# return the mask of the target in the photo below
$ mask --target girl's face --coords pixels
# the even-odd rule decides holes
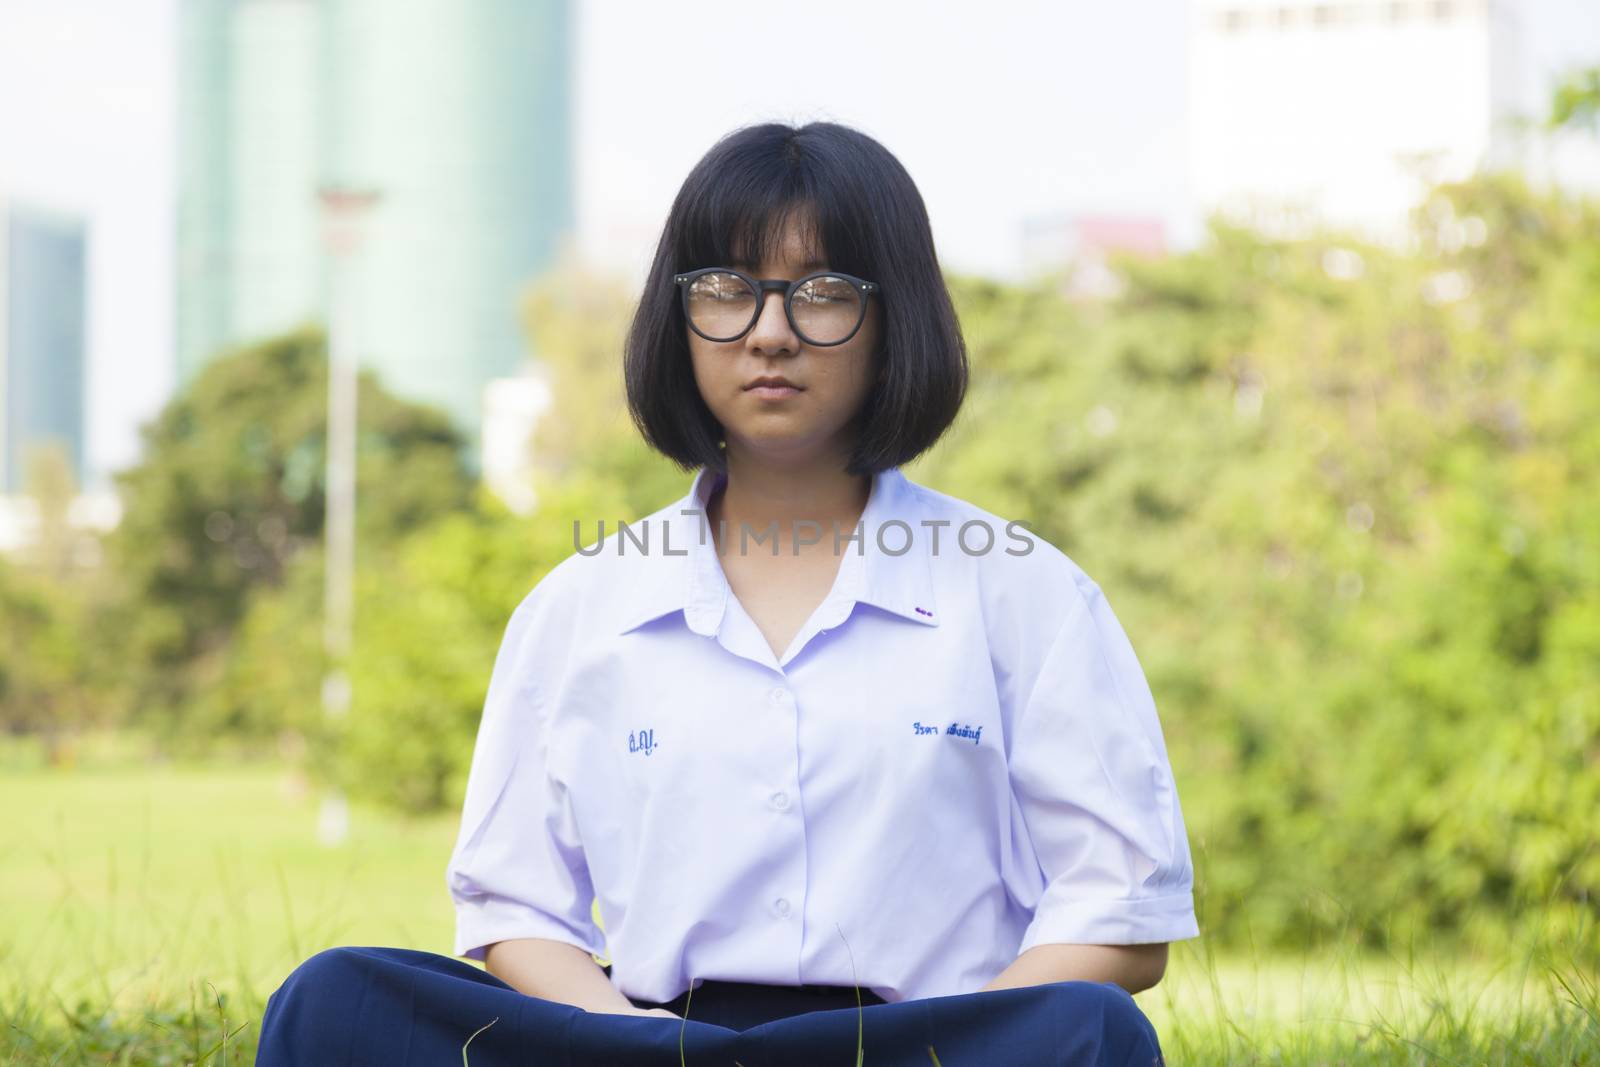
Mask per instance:
[[[864,320],[851,340],[836,346],[811,347],[793,332],[784,310],[783,292],[766,292],[757,320],[746,336],[731,342],[711,342],[685,326],[697,385],[708,408],[724,429],[728,452],[795,462],[826,455],[848,456],[854,442],[854,421],[874,380],[881,311],[877,297],[870,298]],[[760,264],[697,264],[696,266],[734,266],[758,278],[792,280],[831,266],[816,256],[793,220],[784,234],[781,259]],[[796,389],[773,392],[751,387],[754,380],[765,377],[786,378]]]

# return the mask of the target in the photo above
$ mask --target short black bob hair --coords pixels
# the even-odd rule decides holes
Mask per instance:
[[[737,129],[719,139],[691,171],[673,202],[625,342],[624,373],[630,414],[649,445],[684,468],[726,469],[722,427],[703,401],[694,378],[676,274],[704,266],[764,263],[779,244],[788,218],[810,223],[828,267],[880,283],[880,327],[876,378],[858,415],[856,443],[846,469],[851,474],[872,473],[910,461],[934,444],[954,420],[964,398],[968,376],[967,353],[955,311],[938,264],[925,205],[906,169],[880,142],[845,125],[813,121],[801,127],[771,122]]]

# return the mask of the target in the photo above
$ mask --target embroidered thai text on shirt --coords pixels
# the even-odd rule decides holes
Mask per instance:
[[[959,724],[952,722],[943,731],[945,735],[964,737],[970,737],[975,745],[980,743],[981,725],[975,729],[968,724]],[[918,721],[913,723],[914,733],[919,735],[940,733],[940,728],[932,725],[925,726]]]

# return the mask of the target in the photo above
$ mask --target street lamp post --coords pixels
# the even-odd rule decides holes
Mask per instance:
[[[324,636],[327,668],[321,688],[323,715],[331,725],[348,715],[352,690],[347,667],[352,644],[358,348],[355,295],[352,288],[353,272],[364,235],[366,218],[380,196],[375,190],[327,184],[319,190],[325,248],[329,257],[327,442],[326,446]],[[343,844],[349,834],[348,806],[337,779],[324,791],[318,822],[318,838],[328,846]]]

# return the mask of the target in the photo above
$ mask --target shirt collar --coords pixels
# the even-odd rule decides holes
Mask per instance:
[[[922,525],[921,497],[897,466],[874,473],[867,503],[857,527],[860,536],[850,542],[843,539],[852,531],[840,531],[839,576],[822,607],[821,627],[830,628],[842,623],[858,601],[930,627],[939,625],[934,597],[930,529]],[[704,466],[696,474],[688,493],[655,517],[665,536],[650,535],[648,556],[637,569],[637,583],[625,591],[629,603],[622,613],[620,633],[681,608],[691,630],[706,636],[717,634],[726,611],[729,589],[705,513],[706,503],[727,475]],[[819,546],[832,547],[833,530],[824,527]],[[622,546],[625,553],[639,556],[639,548],[632,542]],[[749,549],[771,551],[766,545]]]

